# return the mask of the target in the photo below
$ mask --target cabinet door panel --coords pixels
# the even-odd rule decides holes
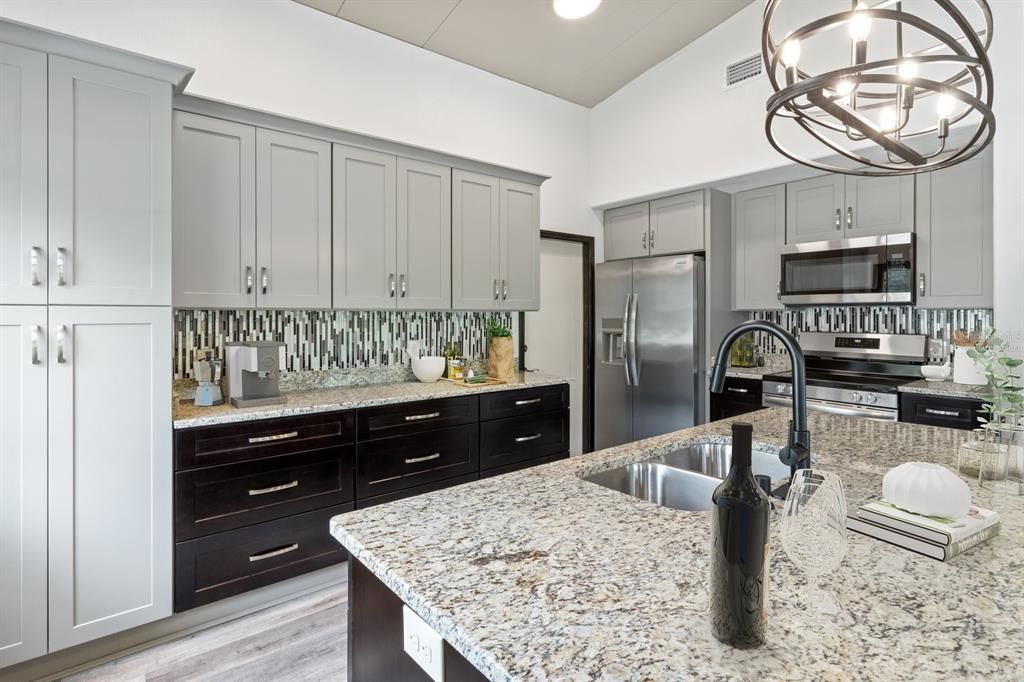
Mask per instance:
[[[780,273],[779,251],[785,242],[786,220],[786,189],[783,185],[741,192],[734,195],[733,310],[779,310],[783,307],[778,297]]]
[[[612,260],[649,256],[649,248],[647,240],[650,224],[650,203],[643,203],[609,210],[604,213],[605,247],[605,260]]]
[[[333,304],[336,308],[368,309],[395,308],[397,299],[396,208],[396,156],[334,144],[333,173],[333,251],[334,255]]]
[[[499,214],[501,265],[500,271],[501,307],[508,310],[537,310],[540,306],[540,244],[539,187],[519,182],[502,179],[499,184],[500,189]]]
[[[171,84],[81,62],[53,56],[49,57],[49,244],[51,252],[49,298],[50,304],[171,305]]]
[[[46,613],[47,520],[46,496],[47,482],[47,373],[45,332],[48,312],[44,306],[0,306],[0,578],[0,668],[45,654],[47,650]]]
[[[181,307],[214,308],[251,308],[255,306],[256,229],[255,214],[255,129],[249,126],[183,112],[174,112],[174,216],[173,220],[174,272],[174,305]]]
[[[499,205],[499,182],[498,178],[456,169],[452,170],[452,308],[459,310],[494,310],[499,308],[500,250]]]
[[[704,195],[702,190],[682,195],[668,197],[650,202],[650,223],[649,246],[651,255],[660,255],[699,251],[704,249]]]
[[[925,308],[985,308],[993,306],[993,271],[992,162],[991,152],[946,169],[921,175],[919,184],[917,246],[918,293],[917,306]]]
[[[257,295],[259,306],[264,308],[327,309],[331,307],[331,148],[328,142],[262,129],[256,131],[257,223]]]
[[[397,247],[399,279],[399,309],[447,309],[451,307],[451,168],[403,158],[398,158]]]
[[[172,353],[171,308],[107,307],[55,307],[50,307],[49,436],[49,650],[54,651],[165,617],[171,614],[172,530],[171,379],[169,361]]]
[[[45,54],[0,43],[0,170],[0,304],[46,304],[47,298],[47,68]]]
[[[846,176],[846,196],[847,212],[844,217],[846,228],[845,238],[854,237],[914,232],[914,193],[915,183],[914,176],[876,177]]]
[[[845,209],[845,186],[844,175],[832,174],[786,184],[786,244],[839,239],[844,237]]]

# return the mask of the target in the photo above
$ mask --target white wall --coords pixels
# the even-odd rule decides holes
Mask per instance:
[[[715,184],[721,180],[782,167],[777,180],[765,179],[765,183],[788,180],[788,162],[770,147],[764,135],[765,102],[771,90],[765,80],[727,90],[723,88],[724,66],[759,51],[762,3],[755,2],[713,30],[624,87],[592,110],[590,151],[591,157],[590,204],[604,206],[690,187]],[[996,133],[994,171],[995,251],[995,320],[998,328],[1014,338],[1018,352],[1024,357],[1024,217],[1024,47],[1024,4],[1019,0],[993,0],[994,36],[991,56],[995,78]],[[819,152],[808,136],[797,140],[793,150],[809,156]]]
[[[541,221],[544,229],[595,235],[601,226],[586,202],[588,109],[286,0],[0,0],[0,16],[186,65],[197,70],[186,92],[550,176],[542,188]]]

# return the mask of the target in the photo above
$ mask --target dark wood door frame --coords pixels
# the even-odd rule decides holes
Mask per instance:
[[[582,401],[582,452],[589,452],[593,450],[594,378],[594,276],[595,256],[594,237],[561,232],[542,230],[540,238],[578,243],[582,245],[583,309],[583,372],[581,389]],[[525,312],[519,312],[519,355],[521,368],[525,369],[529,368],[525,338]]]

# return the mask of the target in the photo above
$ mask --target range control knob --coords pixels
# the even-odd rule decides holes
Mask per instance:
[[[863,398],[862,394],[857,392],[853,392],[850,397],[853,403],[860,403],[863,399]]]
[[[865,396],[865,402],[869,404],[875,404],[877,401],[877,396],[874,394],[870,393]]]

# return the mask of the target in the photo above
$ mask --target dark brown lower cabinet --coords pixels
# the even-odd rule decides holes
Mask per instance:
[[[978,428],[981,424],[978,420],[983,404],[982,400],[936,395],[904,392],[900,394],[900,421],[905,422],[965,430]]]
[[[390,681],[415,682],[431,682],[431,678],[403,651],[403,601],[357,560],[349,557],[348,658],[348,682]],[[443,644],[443,669],[445,682],[479,682],[487,679],[445,640]]]

